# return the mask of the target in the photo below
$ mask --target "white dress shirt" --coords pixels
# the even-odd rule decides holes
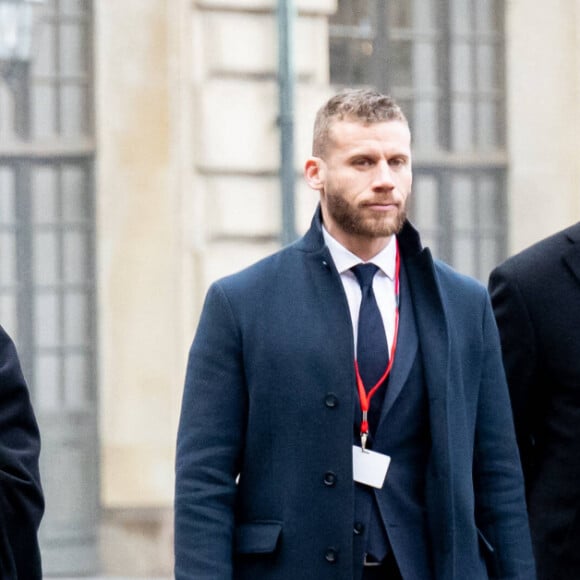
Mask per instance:
[[[366,263],[373,263],[379,268],[373,279],[373,289],[385,330],[390,351],[394,335],[396,305],[395,288],[396,248],[395,238],[393,235],[387,246]],[[323,225],[323,236],[342,281],[349,307],[353,328],[355,355],[356,356],[359,311],[361,300],[361,289],[358,281],[351,269],[354,266],[365,262],[347,249],[328,233]]]

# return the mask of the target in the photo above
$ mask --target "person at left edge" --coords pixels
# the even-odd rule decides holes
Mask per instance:
[[[0,325],[0,580],[38,580],[42,579],[41,560],[37,534],[44,509],[44,502],[39,473],[40,436],[14,343]]]
[[[390,97],[369,89],[351,89],[336,94],[316,114],[312,156],[305,162],[305,178],[321,199],[310,229],[301,240],[243,271],[215,282],[209,290],[189,359],[177,445],[175,509],[175,574],[177,580],[356,580],[533,580],[535,576],[523,484],[497,330],[486,288],[433,259],[406,218],[405,206],[411,187],[411,140],[408,124],[400,108]],[[385,345],[377,350],[379,372],[394,360],[391,373],[371,400],[367,446],[375,453],[361,454],[361,407],[365,399],[355,368],[367,373],[373,352],[380,341]],[[375,306],[362,270],[375,272]],[[372,463],[373,482],[357,466],[369,458]],[[383,298],[389,300],[382,330],[377,328]],[[397,342],[390,326],[391,313],[400,322]],[[385,479],[384,455],[392,457]],[[385,334],[392,348],[388,357]]]

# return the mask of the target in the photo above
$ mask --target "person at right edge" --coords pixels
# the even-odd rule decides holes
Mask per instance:
[[[537,568],[538,580],[580,580],[580,222],[535,244],[505,261],[490,274],[489,287],[495,316],[499,327],[504,362],[511,398],[517,439],[523,466],[532,539]]]
[[[40,481],[39,468],[40,438],[27,387],[14,344],[0,325],[0,580],[38,580],[42,579],[41,558],[37,535],[44,508],[44,500]]]

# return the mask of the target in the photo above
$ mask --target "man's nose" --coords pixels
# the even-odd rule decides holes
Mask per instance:
[[[386,189],[393,189],[395,186],[395,184],[390,166],[387,162],[383,160],[376,165],[376,170],[374,175],[373,184],[373,188]]]

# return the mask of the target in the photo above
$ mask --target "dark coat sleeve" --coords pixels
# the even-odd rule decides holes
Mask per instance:
[[[505,380],[496,326],[489,302],[485,311],[483,330],[486,345],[482,383],[478,400],[475,450],[474,459],[474,483],[476,498],[476,520],[484,543],[494,547],[491,553],[485,548],[490,578],[505,580],[510,579],[532,580],[536,577],[524,493],[524,485],[517,448],[515,444],[507,385]]]
[[[189,357],[177,443],[176,462],[175,523],[175,577],[179,580],[192,579],[225,580],[232,578],[232,565],[236,480],[243,440],[246,411],[246,399],[240,335],[228,300],[218,284],[214,284],[209,291]]]
[[[33,580],[42,578],[40,555],[37,536],[38,529],[44,510],[44,503],[39,473],[40,436],[14,344],[0,326],[0,577],[4,580],[20,579]]]

